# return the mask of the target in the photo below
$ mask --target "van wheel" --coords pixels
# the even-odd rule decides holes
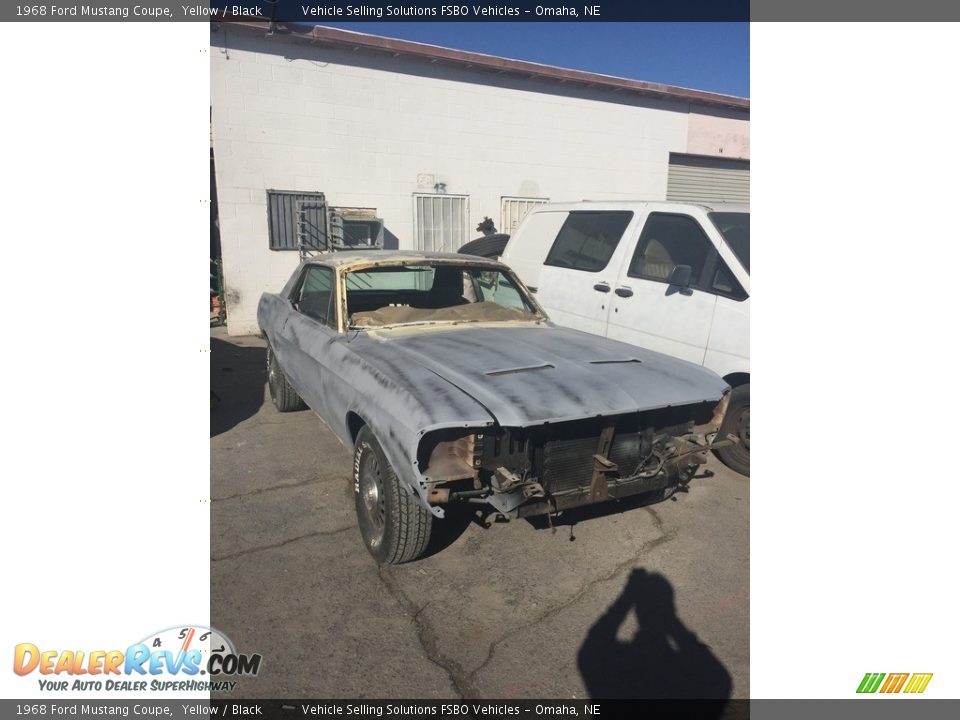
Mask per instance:
[[[288,412],[306,409],[306,405],[289,383],[278,363],[272,348],[268,343],[267,348],[267,361],[268,383],[271,399],[279,412]]]
[[[739,443],[718,449],[716,453],[722,462],[732,469],[748,477],[750,473],[750,415],[750,387],[748,383],[737,387],[732,390],[729,406],[722,426],[718,435],[721,439],[732,433],[739,438]]]
[[[398,564],[418,559],[425,553],[431,533],[433,516],[412,493],[403,488],[372,432],[365,426],[359,431],[354,452],[354,484],[355,506],[362,538],[370,553],[379,564]]]

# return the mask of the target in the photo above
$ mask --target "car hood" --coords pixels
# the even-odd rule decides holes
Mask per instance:
[[[459,327],[415,332],[397,330],[376,333],[365,349],[368,360],[381,353],[394,365],[404,357],[426,368],[478,402],[504,427],[518,427],[720,400],[728,386],[718,375],[702,367],[658,353],[593,335],[548,324],[505,327]]]

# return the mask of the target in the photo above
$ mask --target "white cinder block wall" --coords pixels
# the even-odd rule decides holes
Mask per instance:
[[[434,191],[417,185],[418,175],[433,175],[452,194],[469,195],[470,233],[488,215],[499,227],[502,196],[546,197],[554,201],[608,198],[665,198],[669,152],[703,151],[706,138],[690,125],[689,103],[645,98],[603,89],[575,88],[553,81],[520,78],[413,58],[311,44],[299,39],[222,25],[211,36],[211,85],[212,129],[229,334],[257,333],[256,310],[261,292],[279,290],[298,262],[297,252],[268,250],[266,189],[324,192],[331,206],[376,208],[401,248],[414,248],[413,193]],[[747,119],[723,123],[736,158],[748,148],[749,124]]]

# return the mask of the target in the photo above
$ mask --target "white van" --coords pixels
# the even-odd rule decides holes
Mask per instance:
[[[501,259],[517,271],[555,323],[659,351],[705,366],[722,376],[734,389],[722,433],[737,433],[740,442],[717,452],[724,462],[737,471],[749,476],[749,206],[724,204],[706,205],[672,202],[610,201],[542,205],[529,212],[508,242]]]

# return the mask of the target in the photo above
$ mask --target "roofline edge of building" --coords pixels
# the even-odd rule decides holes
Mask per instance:
[[[374,35],[319,25],[312,27],[300,24],[231,19],[227,17],[212,21],[211,25],[223,23],[251,30],[259,30],[271,36],[291,37],[316,43],[377,51],[436,61],[442,61],[536,78],[629,92],[666,99],[679,100],[709,106],[749,112],[750,100],[746,98],[646,81],[637,80],[507,58],[470,51],[459,50],[435,45]]]

